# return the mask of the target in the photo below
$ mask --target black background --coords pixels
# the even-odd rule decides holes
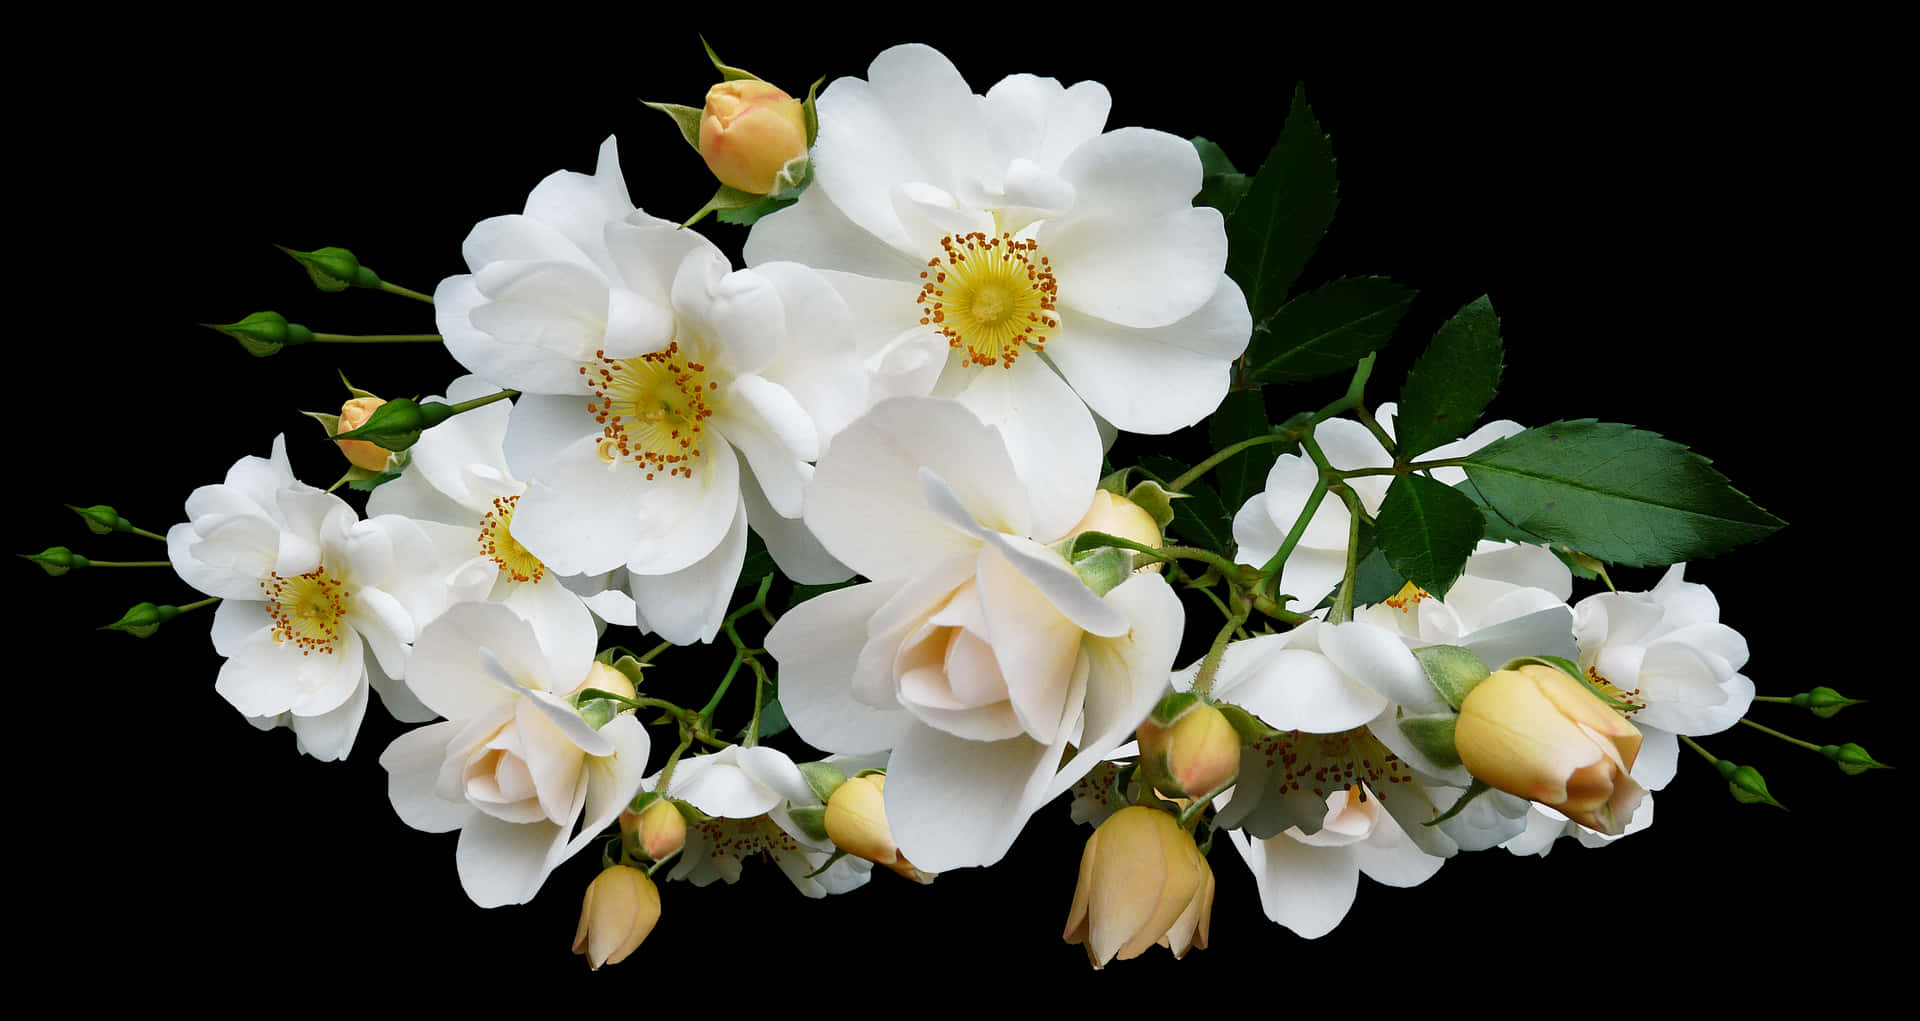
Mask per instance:
[[[1245,864],[1218,845],[1213,946],[1175,965],[1161,949],[1097,976],[1059,936],[1085,835],[1059,803],[1038,814],[1003,863],[914,888],[884,873],[853,895],[808,902],[764,862],[733,888],[662,884],[665,916],[640,953],[597,976],[568,951],[581,891],[598,866],[585,854],[554,873],[532,906],[481,911],[458,888],[452,836],[414,833],[392,814],[377,756],[401,728],[374,707],[346,764],[297,757],[288,732],[257,733],[215,693],[205,610],[145,640],[94,630],[136,601],[198,598],[167,571],[93,572],[53,580],[16,561],[8,645],[33,666],[14,676],[13,885],[28,892],[37,970],[82,964],[108,994],[252,988],[328,1004],[390,986],[448,997],[496,995],[505,981],[553,997],[675,977],[683,1006],[806,1005],[815,995],[993,997],[1029,976],[1076,996],[1131,997],[1144,976],[1253,1001],[1406,1008],[1429,1000],[1531,1010],[1552,996],[1641,1002],[1648,986],[1757,1003],[1779,991],[1874,978],[1880,926],[1903,920],[1912,885],[1893,865],[1908,811],[1901,771],[1847,778],[1818,756],[1743,729],[1702,741],[1718,755],[1760,767],[1789,811],[1734,803],[1706,763],[1686,752],[1650,830],[1598,851],[1562,841],[1545,861],[1494,851],[1460,857],[1412,891],[1362,883],[1354,909],[1332,936],[1305,942],[1263,917]],[[1819,743],[1858,740],[1883,760],[1910,766],[1904,618],[1912,595],[1897,517],[1894,409],[1905,397],[1905,326],[1880,327],[1888,293],[1865,242],[1895,230],[1876,64],[1803,26],[1449,24],[1382,43],[1374,24],[1205,36],[1162,27],[1088,32],[1063,16],[956,40],[882,28],[802,47],[777,28],[706,29],[724,57],[798,93],[816,76],[859,75],[882,46],[921,37],[947,51],[979,92],[1009,72],[1104,81],[1114,97],[1110,122],[1211,137],[1251,171],[1277,134],[1292,85],[1301,79],[1340,160],[1341,210],[1305,282],[1380,272],[1422,291],[1369,394],[1386,401],[1433,326],[1483,292],[1503,317],[1509,368],[1492,414],[1529,424],[1588,416],[1645,426],[1700,450],[1789,528],[1759,544],[1690,568],[1753,648],[1746,672],[1766,695],[1828,684],[1875,702],[1824,722],[1789,707],[1759,707],[1758,719]],[[458,245],[474,221],[519,209],[529,188],[553,169],[591,170],[599,141],[618,134],[630,194],[649,213],[684,218],[711,190],[702,164],[641,98],[697,104],[712,79],[693,32],[627,15],[526,31],[511,23],[317,30],[118,23],[19,112],[30,146],[16,153],[13,337],[11,541],[20,553],[61,542],[97,559],[159,557],[157,542],[87,535],[59,503],[112,503],[138,525],[164,532],[190,492],[285,431],[296,474],[325,486],[341,466],[303,410],[338,408],[336,371],[385,396],[438,392],[459,369],[439,350],[304,348],[259,361],[199,325],[271,308],[323,332],[431,332],[430,309],[378,292],[319,293],[271,244],[348,247],[387,279],[424,291],[463,268]],[[1322,404],[1334,383],[1274,395],[1276,415]],[[745,230],[708,221],[701,229],[736,255]],[[1622,589],[1650,588],[1658,572],[1619,572]],[[924,999],[880,999],[878,1010],[913,1011]],[[701,680],[706,660],[670,658]]]

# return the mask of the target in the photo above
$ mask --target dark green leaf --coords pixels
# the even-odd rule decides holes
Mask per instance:
[[[1247,354],[1248,377],[1259,382],[1298,382],[1343,372],[1364,356],[1385,346],[1416,293],[1384,277],[1339,278],[1285,303],[1253,338]]]
[[[1244,440],[1267,434],[1270,428],[1263,396],[1257,388],[1230,392],[1208,420],[1209,443],[1217,450]],[[1237,509],[1253,494],[1264,490],[1266,477],[1276,456],[1269,445],[1258,445],[1237,453],[1212,469],[1213,480],[1224,506]]]
[[[1607,562],[1635,566],[1661,566],[1716,554],[1769,535],[1785,523],[1752,504],[1701,456],[1657,434],[1622,425],[1587,419],[1549,424],[1502,439],[1466,457],[1464,467],[1483,500],[1513,525]]]
[[[1356,580],[1354,602],[1356,606],[1372,605],[1380,603],[1397,594],[1406,585],[1406,580],[1391,566],[1384,551],[1376,549],[1362,556],[1356,566]]]
[[[1335,161],[1329,140],[1306,103],[1303,85],[1296,87],[1285,127],[1239,204],[1228,226],[1229,253],[1227,271],[1246,296],[1254,322],[1262,322],[1279,308],[1329,226],[1338,202]]]
[[[1481,511],[1471,500],[1444,484],[1416,474],[1397,476],[1388,488],[1375,523],[1375,539],[1394,569],[1410,582],[1441,599],[1460,576],[1485,527]]]
[[[1467,434],[1497,392],[1503,368],[1503,348],[1499,320],[1485,295],[1466,305],[1437,330],[1435,336],[1409,372],[1394,423],[1398,455],[1409,459]]]
[[[1214,143],[1206,139],[1197,137],[1191,140],[1201,159],[1203,174],[1202,186],[1194,201],[1195,205],[1216,208],[1226,217],[1230,218],[1251,184],[1252,178],[1238,172],[1224,152]]]

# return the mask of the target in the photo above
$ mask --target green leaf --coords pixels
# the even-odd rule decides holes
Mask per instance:
[[[1307,381],[1347,370],[1361,358],[1385,346],[1417,292],[1381,276],[1339,278],[1285,303],[1253,336],[1246,358],[1247,377],[1262,383]]]
[[[1390,564],[1384,551],[1374,548],[1370,553],[1363,554],[1356,565],[1354,604],[1358,606],[1378,604],[1395,595],[1406,585],[1407,581]]]
[[[1203,178],[1201,189],[1194,199],[1194,205],[1217,208],[1223,216],[1230,219],[1252,182],[1252,178],[1237,171],[1231,161],[1219,146],[1204,138],[1197,137],[1191,140],[1201,159]]]
[[[1422,476],[1410,474],[1396,477],[1388,488],[1375,523],[1375,539],[1394,569],[1410,582],[1441,599],[1460,575],[1484,529],[1482,514],[1472,501],[1448,486]]]
[[[1660,435],[1623,425],[1587,419],[1554,423],[1501,439],[1464,458],[1463,466],[1485,503],[1513,525],[1606,562],[1635,566],[1660,566],[1710,556],[1771,534],[1785,523],[1754,505],[1703,457]]]
[[[1254,322],[1262,322],[1278,309],[1329,226],[1338,202],[1335,161],[1329,140],[1306,103],[1303,85],[1296,88],[1284,129],[1228,222],[1229,256],[1226,270],[1246,296]]]
[[[1208,420],[1209,443],[1217,450],[1244,440],[1267,434],[1270,428],[1264,399],[1258,388],[1230,392]],[[1259,445],[1242,451],[1212,469],[1213,479],[1224,506],[1236,509],[1255,493],[1262,492],[1276,455],[1268,446]]]
[[[1466,305],[1436,331],[1435,336],[1409,372],[1394,423],[1398,455],[1409,459],[1467,434],[1497,392],[1503,369],[1503,351],[1499,319],[1485,295]]]
[[[1232,549],[1231,514],[1226,511],[1217,492],[1205,480],[1195,480],[1182,491],[1187,498],[1173,502],[1174,517],[1165,530],[1184,543],[1222,552]],[[1141,459],[1139,466],[1144,473],[1163,483],[1181,474],[1190,467],[1173,458],[1162,455],[1150,455]]]
[[[666,114],[673,119],[684,140],[697,152],[699,148],[699,138],[700,124],[703,113],[702,109],[678,104],[658,103],[642,101],[642,105]]]

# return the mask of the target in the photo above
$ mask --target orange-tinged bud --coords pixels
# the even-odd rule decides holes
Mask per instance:
[[[573,946],[573,952],[586,954],[593,969],[623,960],[639,947],[658,921],[662,909],[657,889],[645,872],[629,866],[615,865],[604,870],[587,888]]]
[[[932,876],[920,871],[898,851],[886,820],[884,805],[884,774],[870,774],[849,779],[833,792],[827,803],[824,824],[828,835],[835,845],[848,853],[891,869],[901,876],[924,884],[932,881]]]
[[[1225,788],[1236,779],[1241,750],[1241,739],[1223,713],[1211,705],[1196,703],[1173,723],[1164,725],[1151,718],[1137,729],[1141,764],[1148,779],[1159,792],[1173,798],[1202,798]]]
[[[1462,703],[1453,741],[1463,763],[1473,776],[1500,790],[1541,803],[1600,833],[1620,835],[1646,791],[1628,774],[1641,745],[1641,733],[1574,678],[1551,666],[1535,664],[1495,672],[1472,689]]]
[[[637,696],[637,690],[629,677],[618,669],[596,660],[592,664],[584,681],[573,690],[576,692],[593,689],[632,699]]]
[[[361,468],[378,472],[386,470],[391,452],[369,441],[361,440],[335,440],[350,463]],[[359,397],[347,401],[341,408],[336,433],[345,433],[363,426],[375,410],[387,402],[378,397]]]
[[[1120,810],[1097,829],[1085,844],[1076,891],[1064,935],[1067,942],[1084,944],[1096,970],[1115,958],[1124,960],[1136,957],[1151,945],[1167,946],[1179,959],[1193,946],[1206,947],[1214,889],[1213,873],[1190,835],[1170,813],[1137,804]]]
[[[700,122],[698,150],[714,175],[727,186],[758,195],[773,191],[779,171],[790,161],[807,153],[806,121],[802,103],[775,86],[762,81],[746,79],[718,83],[709,90]]]
[[[667,798],[659,798],[650,803],[639,813],[636,824],[639,845],[652,860],[661,861],[682,849],[685,843],[687,829],[684,817],[676,806]]]

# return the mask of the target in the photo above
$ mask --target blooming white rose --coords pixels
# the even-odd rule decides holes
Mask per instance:
[[[424,628],[416,644],[411,683],[421,700],[447,720],[402,734],[381,756],[394,809],[409,826],[428,832],[461,831],[456,860],[463,889],[476,904],[487,907],[530,901],[551,871],[609,827],[642,787],[650,742],[644,727],[629,714],[618,715],[596,730],[567,698],[590,683],[596,637],[590,622],[554,647],[543,646],[541,634],[564,634],[565,624],[537,630],[504,604],[471,602],[455,606]]]
[[[400,683],[417,624],[437,614],[445,602],[444,578],[458,560],[458,533],[444,526],[387,515],[364,521],[343,500],[295,480],[287,461],[283,437],[276,437],[270,458],[242,457],[221,483],[197,488],[185,504],[189,521],[167,532],[169,557],[179,575],[197,590],[223,599],[213,616],[212,635],[216,651],[226,657],[215,690],[260,727],[291,726],[301,751],[321,759],[344,759],[364,718],[370,684],[397,718],[413,723],[433,717]]]
[[[801,582],[837,581],[847,576],[797,523],[810,463],[866,401],[866,377],[845,342],[845,303],[815,273],[784,263],[731,273],[726,258],[701,235],[636,211],[627,200],[613,140],[606,140],[594,176],[557,172],[534,189],[523,214],[491,218],[474,227],[462,248],[473,273],[444,280],[435,295],[436,318],[451,354],[495,385],[522,390],[510,416],[504,447],[514,475],[529,482],[515,510],[514,535],[540,561],[561,575],[596,575],[626,567],[641,624],[678,644],[713,639],[744,558],[750,520],[785,573]]]
[[[1319,469],[1305,455],[1285,454],[1276,459],[1262,493],[1251,498],[1237,511],[1232,524],[1237,562],[1262,566],[1276,554],[1303,511],[1319,477]],[[1286,562],[1280,586],[1294,609],[1312,609],[1341,582],[1344,573],[1351,517],[1343,500],[1326,496],[1321,502]],[[1376,437],[1358,421],[1334,417],[1315,426],[1314,436],[1333,469],[1390,467],[1394,461]],[[1468,436],[1422,454],[1422,461],[1461,457],[1524,428],[1514,422],[1503,420],[1484,424]],[[1377,516],[1393,476],[1357,476],[1346,480],[1369,516]],[[1430,473],[1433,480],[1452,487],[1467,478],[1462,468],[1437,468]],[[1392,437],[1396,405],[1387,402],[1377,410],[1376,421]],[[1523,583],[1546,587],[1537,580]]]
[[[843,432],[820,463],[807,503],[806,521],[830,552],[873,581],[817,596],[791,609],[767,636],[767,649],[781,663],[781,702],[799,735],[816,747],[853,754],[891,748],[884,811],[901,852],[923,870],[935,872],[998,861],[1033,811],[1070,786],[1125,740],[1164,693],[1185,616],[1162,576],[1140,572],[1099,597],[1046,544],[1074,526],[1091,501],[1091,483],[1072,500],[1024,487],[998,431],[955,402],[903,397],[882,402]],[[1070,742],[1077,752],[1062,765]]]
[[[818,98],[819,132],[812,153],[815,180],[794,205],[756,221],[745,248],[749,265],[788,259],[823,270],[853,313],[850,341],[871,364],[898,377],[896,393],[952,395],[1001,428],[1015,464],[1031,477],[1050,480],[1098,453],[1093,413],[1125,431],[1162,434],[1197,422],[1218,407],[1253,327],[1244,296],[1224,272],[1227,250],[1223,219],[1216,210],[1192,205],[1203,175],[1195,148],[1181,137],[1136,127],[1102,132],[1111,102],[1104,86],[1015,74],[978,96],[945,56],[922,44],[884,50],[871,64],[867,79],[838,78]]]

